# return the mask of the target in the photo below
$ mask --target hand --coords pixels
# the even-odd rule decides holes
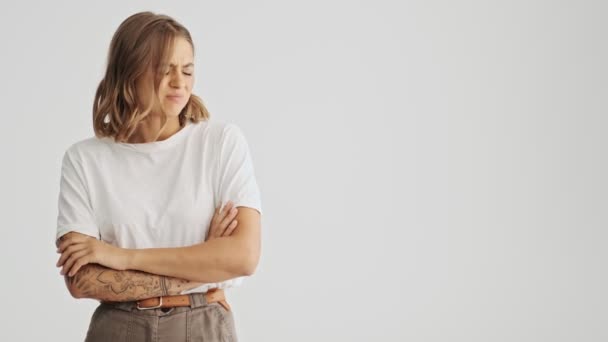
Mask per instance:
[[[237,208],[233,207],[233,201],[228,201],[223,210],[220,210],[220,207],[216,208],[214,215],[212,219],[208,235],[205,241],[215,238],[231,235],[234,230],[237,226],[237,220],[235,219],[238,212]]]
[[[66,234],[62,237],[57,250],[61,255],[56,265],[57,267],[64,266],[59,274],[71,276],[75,275],[82,266],[90,263],[94,263],[117,270],[124,270],[127,268],[125,263],[128,257],[127,250],[113,246],[95,238],[87,235],[75,232],[71,232]]]

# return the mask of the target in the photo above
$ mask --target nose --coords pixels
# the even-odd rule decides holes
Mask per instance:
[[[169,85],[174,88],[181,88],[184,84],[184,76],[179,72],[175,71],[171,73],[172,75],[170,80]]]

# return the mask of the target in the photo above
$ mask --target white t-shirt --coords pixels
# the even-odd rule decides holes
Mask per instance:
[[[67,149],[62,159],[56,238],[73,231],[89,235],[121,248],[160,248],[189,246],[205,241],[215,209],[221,203],[222,207],[230,200],[237,206],[244,206],[256,209],[261,213],[261,198],[248,145],[240,128],[234,124],[221,121],[209,120],[196,123],[188,121],[187,125],[166,140],[144,143],[117,143],[110,137],[101,138],[93,137],[76,142]],[[205,292],[210,288],[227,288],[240,285],[244,277],[239,277],[218,283],[209,283],[181,293]]]

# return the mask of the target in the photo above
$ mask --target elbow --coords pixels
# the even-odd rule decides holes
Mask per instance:
[[[246,276],[250,276],[254,274],[256,270],[259,263],[259,251],[255,250],[257,251],[250,251],[246,256],[243,263],[242,264],[242,275]]]
[[[73,277],[71,278],[66,275],[65,278],[65,282],[69,292],[72,297],[78,299],[83,298],[83,294],[81,290],[74,281]]]
[[[74,289],[70,288],[69,291],[72,297],[76,299],[80,299],[84,297],[83,296],[81,292],[76,289]]]
[[[255,272],[256,267],[255,265],[253,266],[248,263],[248,264],[245,265],[240,273],[243,276],[250,276],[254,274]]]

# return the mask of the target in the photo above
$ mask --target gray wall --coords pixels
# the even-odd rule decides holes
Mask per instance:
[[[153,2],[13,2],[0,5],[1,76],[0,91],[2,117],[0,197],[3,221],[2,275],[0,340],[82,341],[96,301],[71,299],[59,274],[54,244],[61,153],[73,142],[92,136],[91,113],[93,94],[101,77],[111,36],[121,21],[134,12],[150,10],[171,15],[191,30],[197,49],[196,90],[215,118],[234,122],[242,128],[250,144],[264,208],[262,258],[256,274],[228,293],[241,341],[607,341],[607,262],[608,186],[607,175],[608,5],[603,1],[327,1]]]

